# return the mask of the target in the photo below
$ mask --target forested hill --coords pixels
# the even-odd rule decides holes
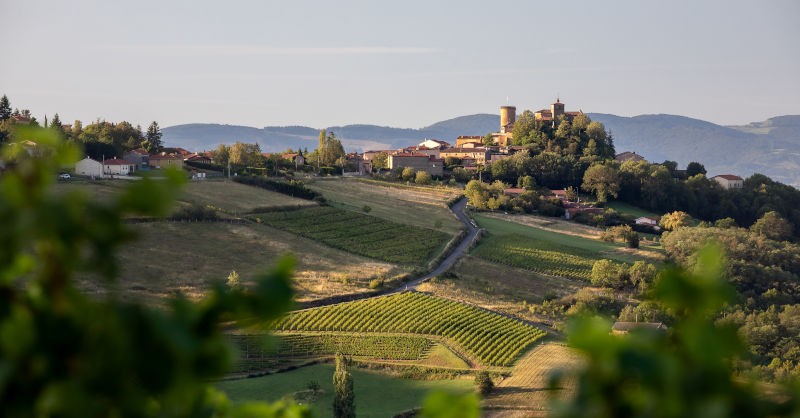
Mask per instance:
[[[440,139],[453,143],[458,135],[482,135],[497,130],[499,126],[499,115],[477,114],[447,120],[419,129],[398,128],[359,124],[327,127],[326,129],[335,133],[348,151],[364,151],[374,149],[393,149],[417,144],[427,138]],[[162,129],[164,142],[168,146],[181,147],[193,150],[211,150],[221,143],[246,142],[258,142],[264,152],[281,151],[290,147],[294,149],[299,147],[312,149],[316,147],[319,129],[301,126],[271,127],[258,128],[230,125],[208,124],[185,124]]]
[[[677,161],[682,168],[693,160],[704,164],[710,175],[731,173],[746,177],[754,173],[761,173],[783,183],[800,187],[800,116],[782,116],[743,126],[728,127],[686,117],[670,115],[644,115],[632,117],[623,117],[606,114],[589,114],[592,120],[601,121],[613,135],[617,152],[634,151],[650,161],[659,162],[666,160]]]
[[[617,152],[634,151],[653,162],[668,160],[677,161],[682,169],[691,161],[703,162],[710,175],[730,173],[746,177],[754,173],[762,173],[778,181],[800,188],[800,116],[781,116],[743,126],[722,126],[700,120],[674,115],[644,115],[632,117],[622,117],[608,114],[590,113],[590,118],[601,122],[613,133]],[[240,126],[209,124],[190,124],[163,128],[165,144],[195,150],[211,150],[220,143],[247,142],[259,142],[263,151],[268,152],[300,147],[312,149],[316,147],[319,129],[299,126],[257,128]],[[426,138],[440,139],[453,143],[458,135],[483,135],[499,128],[499,115],[477,114],[442,121],[420,129],[395,128],[370,125],[352,125],[328,127],[340,138],[348,151],[361,151],[373,149],[392,149],[415,144]]]

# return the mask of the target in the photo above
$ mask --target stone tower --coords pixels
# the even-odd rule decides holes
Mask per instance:
[[[515,116],[516,108],[513,106],[501,106],[500,111],[500,133],[507,133],[511,131],[515,122]]]
[[[558,117],[564,115],[565,111],[565,105],[560,102],[560,98],[557,98],[557,101],[551,105],[551,110],[553,128],[557,126]]]

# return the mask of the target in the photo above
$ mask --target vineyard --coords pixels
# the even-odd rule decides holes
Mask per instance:
[[[266,350],[260,349],[259,340],[263,337],[259,335],[238,335],[232,336],[235,344],[252,358],[260,355],[278,357],[311,357],[321,355],[332,355],[338,353],[353,356],[390,360],[416,360],[422,358],[430,349],[433,345],[432,341],[423,337],[402,335],[381,335],[313,333],[296,334],[288,333],[282,333],[274,337],[275,343],[271,349]]]
[[[581,248],[573,247],[533,237],[513,234],[509,235],[491,235],[483,240],[476,248],[472,254],[484,259],[499,263],[550,275],[587,280],[590,280],[593,263],[602,258],[602,254]]]
[[[445,233],[423,228],[400,224],[355,212],[323,206],[294,210],[256,214],[251,216],[255,221],[318,241],[339,249],[368,257],[395,263],[419,265],[428,261],[434,254],[450,237]]]
[[[371,333],[394,333],[417,334],[444,337],[484,364],[495,366],[509,366],[530,345],[545,335],[543,331],[525,323],[469,305],[414,292],[407,292],[398,294],[306,310],[291,313],[276,325],[276,329],[286,331],[366,332]]]

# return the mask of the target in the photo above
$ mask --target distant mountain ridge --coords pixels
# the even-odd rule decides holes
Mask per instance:
[[[756,173],[762,173],[778,181],[800,188],[800,115],[780,116],[742,126],[723,126],[701,120],[675,115],[644,115],[629,117],[598,113],[588,113],[592,119],[603,123],[613,135],[617,152],[634,151],[653,162],[678,161],[680,168],[693,161],[703,162],[710,175],[735,174],[746,177]],[[259,128],[231,125],[207,124],[188,124],[169,127],[162,129],[164,144],[195,150],[212,150],[220,143],[247,142],[258,142],[264,152],[271,152],[301,148],[316,148],[319,129],[302,126],[267,127]],[[481,135],[499,130],[499,115],[477,114],[441,121],[420,129],[398,128],[359,124],[329,127],[341,140],[348,151],[395,149],[416,144],[427,138],[439,139],[453,143],[458,135]]]

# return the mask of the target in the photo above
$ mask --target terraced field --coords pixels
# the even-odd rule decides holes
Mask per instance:
[[[483,364],[493,366],[510,366],[525,349],[545,335],[544,331],[519,321],[469,305],[414,292],[406,292],[387,296],[293,312],[276,324],[275,329],[285,331],[367,332],[376,333],[399,333],[438,336],[443,337],[459,347],[467,354]]]
[[[326,244],[332,247],[368,257],[395,263],[423,265],[435,255],[451,237],[447,233],[397,223],[360,213],[323,206],[290,211],[270,212],[252,215],[249,217],[257,222],[294,233]]]

